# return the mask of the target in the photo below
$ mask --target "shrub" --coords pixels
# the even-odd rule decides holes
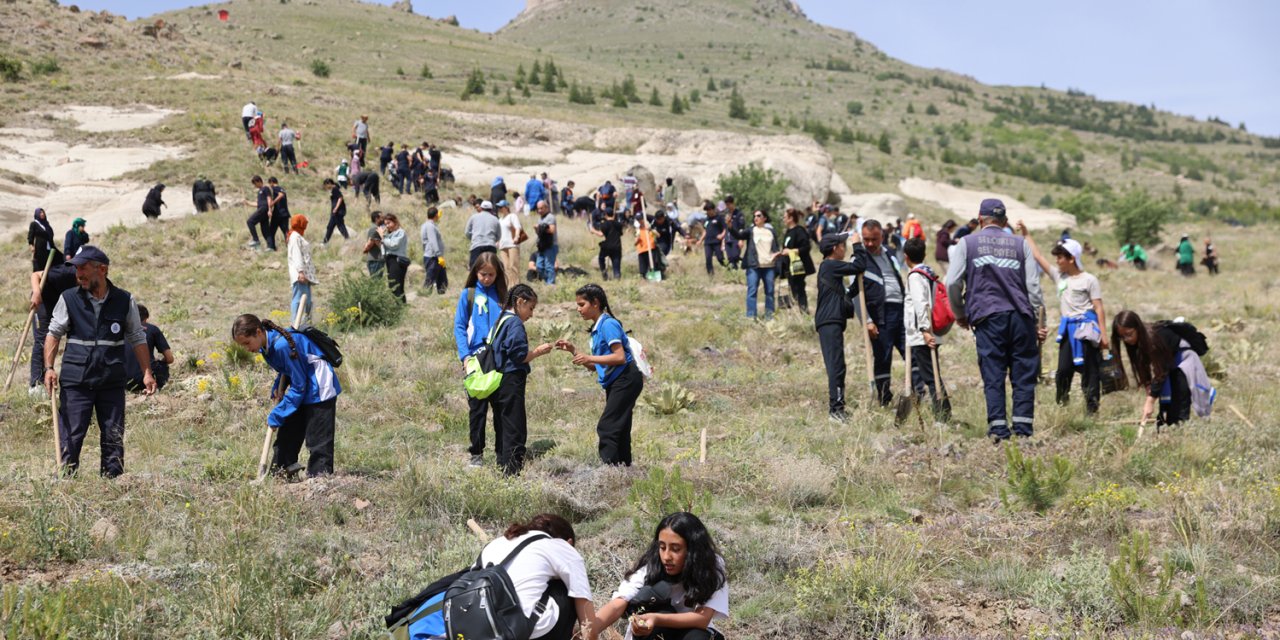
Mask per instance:
[[[588,87],[584,90],[581,89],[575,79],[570,88],[569,95],[569,102],[573,104],[592,105],[596,103],[594,93],[591,87]]]
[[[1115,236],[1122,243],[1134,242],[1149,245],[1158,241],[1164,224],[1171,218],[1174,212],[1172,206],[1165,202],[1154,199],[1144,190],[1135,190],[1125,194],[1114,206]]]
[[[790,182],[773,169],[765,169],[758,163],[753,162],[749,165],[741,166],[731,174],[721,175],[717,180],[718,189],[716,199],[722,199],[725,195],[733,194],[738,206],[749,213],[758,209],[777,214],[787,203],[786,190],[790,186]]]
[[[313,59],[311,63],[311,70],[314,75],[321,78],[327,78],[330,76],[331,70],[328,64],[322,60],[318,59]]]
[[[877,145],[878,150],[882,153],[887,154],[891,154],[892,150],[889,136],[887,131],[881,133]]]
[[[710,493],[697,491],[691,481],[683,479],[679,466],[668,471],[659,467],[650,468],[647,478],[637,480],[632,484],[628,497],[628,503],[647,518],[637,519],[637,527],[645,528],[640,534],[647,538],[649,523],[675,512],[705,513],[710,509],[711,499]]]
[[[1005,443],[1006,470],[1008,487],[1000,490],[1001,501],[1008,507],[1011,495],[1024,505],[1039,514],[1044,514],[1065,494],[1074,471],[1070,462],[1061,456],[1054,456],[1051,465],[1046,465],[1042,460],[1024,458],[1016,444],[1009,442]]]
[[[469,75],[462,92],[461,97],[464,100],[468,100],[471,95],[484,95],[486,86],[485,83],[485,77],[482,71],[478,69],[473,69]]]
[[[422,79],[431,79],[434,77],[432,72],[428,64],[424,63],[421,68],[419,74]]]
[[[1097,197],[1091,191],[1081,191],[1057,202],[1057,207],[1062,210],[1075,216],[1079,224],[1097,223],[1100,207]]]
[[[358,272],[353,272],[344,277],[333,291],[331,302],[332,312],[329,317],[334,328],[340,330],[348,330],[361,327],[394,326],[402,319],[406,307],[392,294],[385,278],[371,277]]]
[[[685,112],[686,108],[684,104],[684,100],[680,97],[678,93],[673,93],[670,110],[673,115],[681,115]]]
[[[0,76],[7,82],[18,82],[21,78],[22,63],[18,59],[4,55],[0,55]]]
[[[59,62],[53,57],[45,57],[28,63],[32,74],[37,76],[42,75],[50,75],[59,72],[61,69]]]
[[[862,115],[863,111],[863,104],[859,101],[851,101],[846,104],[847,112],[851,115],[855,116]]]
[[[745,99],[735,86],[730,96],[729,109],[729,117],[733,119],[748,119],[749,115],[746,106]]]
[[[657,86],[652,89],[651,95],[649,101],[649,105],[661,107],[663,103],[658,92]]]
[[[686,414],[696,399],[695,395],[677,383],[669,382],[662,386],[661,390],[657,394],[651,393],[645,395],[641,403],[652,410],[658,415],[669,415]]]
[[[939,115],[940,111],[938,109],[933,103],[927,104],[926,111],[925,110],[926,115],[935,116]]]
[[[1204,580],[1196,577],[1189,593],[1175,585],[1175,567],[1167,552],[1158,567],[1150,567],[1150,538],[1146,532],[1135,532],[1129,539],[1121,541],[1119,557],[1110,565],[1109,584],[1119,609],[1126,620],[1152,628],[1178,623],[1185,625],[1191,623],[1203,624],[1209,616]]]

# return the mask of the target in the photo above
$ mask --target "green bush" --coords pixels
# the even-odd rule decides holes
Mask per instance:
[[[684,100],[680,97],[678,93],[673,93],[670,111],[674,115],[681,115],[685,112],[686,108],[684,104]]]
[[[851,115],[857,116],[863,114],[863,103],[859,101],[851,101],[846,104],[847,112]]]
[[[469,75],[461,95],[461,99],[468,100],[471,95],[483,95],[485,92],[485,78],[483,72],[478,69],[473,69]]]
[[[1136,242],[1140,244],[1151,245],[1159,240],[1164,224],[1170,220],[1175,212],[1169,203],[1152,198],[1148,193],[1142,190],[1134,190],[1124,195],[1114,206],[1115,236],[1122,244]]]
[[[1100,209],[1099,199],[1090,191],[1080,191],[1057,202],[1058,208],[1075,216],[1079,224],[1088,224],[1097,222]]]
[[[50,75],[59,72],[61,69],[59,62],[53,57],[44,57],[39,60],[28,62],[32,74],[37,76],[42,75]]]
[[[652,467],[646,478],[637,480],[633,483],[628,496],[628,503],[645,517],[638,520],[637,526],[646,530],[637,532],[642,538],[646,537],[652,532],[647,530],[651,523],[676,512],[706,513],[710,507],[711,499],[710,493],[697,491],[692,482],[683,479],[679,467],[673,467],[669,472],[660,467]]]
[[[328,64],[322,60],[318,59],[314,59],[311,63],[311,70],[314,75],[321,78],[327,78],[330,76],[331,70]]]
[[[1039,514],[1044,514],[1065,494],[1074,471],[1070,462],[1061,456],[1054,456],[1049,467],[1041,460],[1024,458],[1016,444],[1008,441],[1005,446],[1007,482],[1008,488],[1002,488],[1000,493],[1002,502],[1008,508],[1011,495],[1024,505]]]
[[[1151,628],[1173,625],[1201,625],[1211,619],[1203,577],[1196,576],[1189,593],[1175,584],[1176,569],[1167,552],[1157,568],[1150,565],[1150,534],[1136,531],[1129,539],[1121,541],[1119,557],[1110,565],[1109,580],[1111,591],[1125,620]]]
[[[422,79],[433,79],[433,74],[428,64],[424,63],[421,68],[419,74]]]
[[[332,291],[331,306],[333,313],[329,318],[332,327],[339,330],[347,330],[364,327],[393,326],[399,323],[403,316],[405,307],[392,293],[384,277],[370,277],[360,272],[353,272],[345,276]]]
[[[649,105],[659,107],[664,106],[661,98],[658,91],[657,86],[652,89],[651,95],[649,101]]]
[[[0,76],[7,82],[18,82],[21,78],[22,63],[18,59],[8,56],[0,55]]]
[[[877,147],[880,152],[886,154],[892,154],[892,149],[888,132],[882,132],[877,143]]]
[[[720,176],[717,180],[718,187],[716,199],[721,199],[726,195],[735,195],[736,204],[745,211],[750,212],[761,210],[778,214],[787,204],[786,190],[791,183],[775,170],[765,169],[758,163],[754,162],[748,165],[741,166],[731,174]]]
[[[749,117],[745,101],[743,97],[735,86],[730,96],[729,107],[729,117],[733,119],[748,119]]]

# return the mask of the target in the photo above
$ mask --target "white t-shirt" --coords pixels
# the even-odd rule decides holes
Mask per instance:
[[[1102,295],[1100,283],[1096,276],[1087,272],[1082,272],[1073,276],[1063,276],[1059,270],[1051,267],[1048,274],[1056,284],[1060,305],[1060,312],[1063,317],[1078,317],[1093,309],[1092,301],[1096,299],[1102,299]]]
[[[514,212],[510,212],[501,218],[500,223],[500,230],[499,249],[505,249],[514,248],[518,246],[515,240],[519,235],[522,226],[520,222],[520,216]]]
[[[257,110],[256,104],[252,103],[247,103],[242,109],[242,117],[249,118],[255,117]]]
[[[583,558],[567,541],[555,538],[533,542],[511,561],[507,568],[525,615],[531,614],[537,602],[543,595],[550,580],[559,579],[567,586],[568,597],[592,600],[592,595]],[[501,537],[490,542],[482,551],[481,560],[484,565],[501,562],[513,549],[530,536],[546,536],[545,532],[533,531],[511,540]],[[539,638],[546,635],[556,624],[561,613],[555,601],[549,599],[545,611],[536,624],[531,638]],[[564,612],[568,615],[576,615],[575,610]]]
[[[625,578],[611,597],[611,600],[621,598],[630,602],[644,586],[647,575],[647,568],[642,568]],[[715,620],[728,618],[729,610],[729,589],[727,581],[703,606],[711,609],[715,612],[708,626],[718,630]],[[683,585],[674,582],[671,586],[671,604],[676,613],[687,613],[695,611],[684,603],[685,593]],[[724,569],[724,559],[717,555],[717,562],[720,568]],[[633,636],[629,624],[625,640],[632,640]]]
[[[368,124],[358,119],[354,124],[354,129],[357,139],[363,139],[368,137]]]

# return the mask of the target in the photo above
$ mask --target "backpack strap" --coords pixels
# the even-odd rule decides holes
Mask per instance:
[[[469,322],[472,315],[476,293],[476,287],[466,287],[467,303],[467,317]]]
[[[544,533],[541,535],[532,536],[522,542],[517,546],[505,557],[499,562],[492,566],[500,566],[505,568],[518,554],[535,541],[546,539],[551,539],[551,536]],[[481,553],[477,558],[474,568],[479,569],[484,568],[482,561],[483,549]]]
[[[492,345],[496,341],[501,329],[506,323],[508,319],[514,316],[514,314],[502,313],[497,323],[492,328],[484,343]]]

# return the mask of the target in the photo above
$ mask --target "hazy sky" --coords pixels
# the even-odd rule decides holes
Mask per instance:
[[[1243,121],[1251,132],[1280,136],[1280,41],[1273,32],[1280,23],[1280,2],[1269,0],[1086,0],[1047,2],[1032,0],[896,0],[798,0],[809,17],[820,23],[852,31],[893,56],[918,66],[944,68],[972,76],[985,83],[1081,89],[1100,98],[1146,104],[1203,119],[1215,115],[1236,125]],[[416,11],[434,16],[457,15],[463,26],[490,32],[499,28],[523,9],[524,0],[413,1]],[[182,0],[62,0],[89,9],[107,9],[134,18],[196,3]]]

